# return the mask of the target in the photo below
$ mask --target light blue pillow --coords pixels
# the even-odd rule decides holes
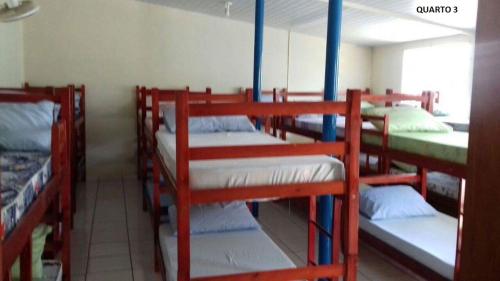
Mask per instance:
[[[255,131],[255,128],[247,116],[222,116],[220,117],[209,116],[205,117],[189,117],[189,133],[202,133],[225,132],[251,132]],[[169,132],[174,133],[176,132],[176,120],[175,105],[167,105],[163,107],[163,116],[165,125]]]
[[[256,131],[256,130],[253,124],[249,119],[247,116],[225,116],[221,117],[216,117],[220,123],[221,129],[222,131],[227,132],[252,132]]]
[[[215,233],[237,231],[257,229],[261,227],[252,215],[244,202],[234,202],[229,204],[219,204],[199,205],[191,207],[190,214],[190,234],[196,234]],[[170,224],[174,231],[174,235],[177,235],[177,214],[176,205],[169,206],[168,212]]]
[[[7,151],[30,151],[51,152],[51,128],[34,128],[32,129],[24,129],[12,130],[0,129],[0,150]]]
[[[433,216],[437,214],[437,212],[432,206],[427,203],[421,195],[410,186],[404,186],[394,186],[378,187],[365,190],[360,193],[360,212],[371,220],[378,220],[404,218],[428,216]]]
[[[34,128],[51,128],[54,120],[54,103],[49,101],[44,101],[37,103],[0,103],[0,130],[16,130]]]

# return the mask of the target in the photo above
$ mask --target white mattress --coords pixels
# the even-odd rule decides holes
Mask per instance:
[[[305,129],[312,131],[321,133],[323,129],[323,115],[304,115],[302,116],[298,116],[295,120],[295,127]],[[337,116],[336,121],[336,132],[338,137],[345,137],[345,116]],[[363,129],[376,129],[371,122],[363,122],[362,125]],[[287,118],[285,121],[288,126],[292,124],[291,118]]]
[[[294,264],[283,252],[261,229],[243,231],[195,235],[191,235],[191,278],[200,277],[224,275],[239,273],[280,269],[291,268],[296,268]],[[171,227],[167,224],[160,225],[160,244],[168,281],[173,281],[177,280],[177,237],[172,235]]]
[[[455,262],[457,235],[457,219],[451,217],[442,213],[438,213],[435,217],[424,217],[376,221],[370,220],[360,214],[360,228],[395,248],[424,265],[430,268],[436,272],[449,279],[453,279]]]
[[[337,159],[326,156],[301,156],[295,157],[252,158],[242,159],[190,161],[190,186],[194,189],[225,188],[248,186],[272,185],[340,180],[344,179],[344,164]],[[213,146],[250,145],[280,144],[284,141],[259,132],[221,132],[223,133],[189,134],[190,147]],[[158,131],[156,135],[158,143],[158,148],[168,169],[175,177],[176,165],[175,161],[176,153],[176,136],[165,131]]]

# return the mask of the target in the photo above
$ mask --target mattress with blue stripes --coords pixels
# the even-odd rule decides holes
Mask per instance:
[[[0,152],[0,182],[1,204],[2,226],[4,233],[8,235],[15,227],[40,193],[42,192],[52,176],[51,158],[49,154],[43,153],[19,152]]]

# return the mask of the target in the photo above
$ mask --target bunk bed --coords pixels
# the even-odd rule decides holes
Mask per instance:
[[[6,105],[3,113],[7,121],[2,124],[2,148],[0,152],[0,171],[2,211],[0,233],[0,263],[1,269],[0,280],[11,280],[14,274],[13,265],[19,264],[16,270],[21,281],[29,281],[39,274],[37,263],[43,250],[34,238],[34,232],[45,244],[45,237],[48,233],[47,228],[52,227],[51,239],[44,247],[55,257],[60,256],[60,263],[46,263],[51,270],[57,272],[62,265],[62,280],[70,280],[71,276],[70,252],[71,230],[71,182],[69,164],[69,147],[70,125],[72,120],[70,87],[53,89],[53,95],[39,94],[20,95],[18,91],[0,90],[0,104]],[[32,123],[43,124],[43,127],[31,127]],[[60,105],[59,114],[56,114],[57,108],[54,104]],[[17,118],[14,128],[11,118]],[[49,225],[40,231],[41,224]],[[42,118],[28,118],[34,114]],[[40,109],[43,104],[43,116]],[[39,109],[33,113],[33,108]]]
[[[136,124],[137,150],[138,178],[143,181],[143,185],[146,183],[148,170],[148,162],[151,158],[148,155],[148,145],[150,145],[152,139],[147,131],[147,130],[151,128],[150,123],[151,125],[151,90],[143,86],[136,86],[135,89],[136,111]],[[196,92],[196,94],[206,94],[210,95],[212,91],[210,87],[207,87],[205,92]],[[178,91],[174,89],[164,89],[160,91],[171,92]],[[189,86],[185,88],[189,91]]]
[[[360,114],[360,93],[352,93],[346,102],[332,102],[284,104],[236,102],[216,104],[196,104],[197,99],[186,91],[175,93],[175,133],[171,133],[172,120],[166,120],[168,128],[161,129],[160,102],[172,100],[153,88],[153,127],[155,152],[153,165],[155,225],[155,268],[161,270],[164,279],[177,277],[177,280],[272,280],[278,278],[282,280],[291,280],[344,277],[344,280],[356,280],[358,216],[358,166]],[[220,202],[261,200],[268,198],[309,197],[310,201],[308,267],[296,268],[263,231],[244,231],[190,235],[190,206]],[[348,121],[345,142],[329,142],[309,144],[290,144],[257,131],[235,132],[208,132],[202,135],[194,133],[189,118],[209,116],[252,116],[256,117],[307,113],[330,114],[345,114]],[[340,225],[344,226],[344,263],[340,263],[338,253],[333,253],[335,264],[318,266],[315,258],[316,220],[316,196],[333,195],[342,203],[343,220],[341,224],[339,215],[335,217],[334,245],[340,245]],[[163,192],[170,194],[176,203],[177,236],[172,236],[166,225],[160,225],[160,196]],[[227,267],[227,254],[231,251],[253,253],[252,247],[263,250],[259,257],[266,255],[273,257],[273,261],[264,260],[258,264],[253,263],[248,255],[231,263],[243,265],[236,268]],[[211,258],[208,262],[214,267],[226,265],[225,270],[202,272],[198,268],[204,268],[203,259],[208,254]],[[199,246],[201,242],[212,244],[213,255],[209,252],[201,253],[208,248]],[[344,156],[344,163],[327,155]],[[160,187],[160,175],[167,181],[165,187]],[[216,95],[200,97],[211,101]],[[259,242],[261,246],[246,242]],[[272,177],[280,173],[286,176]],[[224,256],[224,261],[216,258]],[[336,248],[327,251],[340,251]],[[207,276],[207,273],[220,276]]]
[[[71,118],[74,121],[69,124],[69,132],[71,132],[69,139],[69,143],[71,143],[70,161],[71,169],[70,174],[72,181],[73,207],[73,211],[76,211],[76,205],[74,193],[74,188],[76,188],[76,183],[79,179],[85,181],[86,177],[86,154],[85,105],[85,85],[81,85],[80,87],[76,87],[73,85],[69,85],[71,102],[70,106],[72,115]],[[26,82],[22,88],[0,88],[0,90],[12,94],[35,94],[51,96],[55,94],[55,88],[51,86],[32,86]]]
[[[86,181],[86,115],[85,107],[86,87],[82,84],[79,88],[73,84],[68,85],[72,93],[72,108],[74,124],[72,130],[71,142],[73,147],[71,155],[72,159],[72,169],[73,181],[75,184],[77,180]],[[39,93],[44,90],[48,90],[53,87],[33,87],[27,81],[24,85],[24,90],[31,93]]]
[[[392,136],[386,131],[377,129],[371,122],[390,122],[382,116],[369,116],[362,114],[363,119],[361,151],[363,156],[361,162],[361,170],[363,174],[384,173],[392,172],[397,173],[405,173],[417,169],[410,165],[403,165],[404,160],[396,161],[397,166],[390,160],[400,160],[388,157],[382,147],[386,147],[395,140],[404,147],[408,144],[406,135],[413,135],[408,133],[404,136]],[[455,174],[450,175],[445,171],[431,168],[428,174],[429,200],[443,212],[455,216],[459,213],[457,209],[458,191],[461,179]],[[419,96],[396,93],[390,89],[386,90],[386,95],[371,95],[367,89],[362,98],[366,108],[375,105],[383,105],[387,107],[395,106],[402,102],[420,103],[422,109],[432,113],[434,104],[438,100],[433,92],[425,91]],[[319,141],[322,139],[322,131],[323,117],[315,115],[284,117],[278,127],[282,130],[281,137],[286,138],[287,131]],[[345,120],[339,116],[336,120],[337,137],[342,139]],[[320,93],[292,93],[293,96],[309,100],[311,96],[318,100]],[[454,132],[456,141],[462,143],[466,142],[467,134],[462,132]],[[415,141],[412,148],[424,147],[423,143]],[[461,151],[459,158],[463,160],[467,152],[462,149],[457,149]],[[429,134],[421,133],[424,142]],[[444,136],[441,134],[435,134],[434,138],[438,139]],[[283,97],[282,101],[292,101]],[[436,148],[440,142],[436,141]]]
[[[429,202],[438,207],[442,211],[455,217],[461,215],[457,204],[460,194],[459,190],[463,181],[466,177],[466,173],[468,146],[468,133],[455,131],[425,132],[389,132],[389,130],[384,130],[376,134],[367,134],[365,130],[362,130],[362,151],[379,155],[384,159],[383,170],[385,173],[389,171],[389,163],[396,163],[396,167],[400,167],[409,171],[408,166],[415,167],[414,170],[419,170],[428,175],[426,179],[431,187],[428,198]],[[388,117],[378,121],[384,124],[383,127],[388,129],[391,125],[391,118]],[[432,99],[432,94],[429,94]]]
[[[427,185],[424,172],[419,174],[381,175],[359,178],[363,188],[360,188],[360,239],[364,240],[367,244],[392,258],[396,262],[409,269],[427,280],[433,281],[458,280],[460,260],[464,193],[464,184],[460,189],[458,204],[462,215],[456,218],[435,210],[425,202]],[[376,205],[381,209],[370,208]]]
[[[151,89],[147,89],[146,87],[141,87],[137,89],[139,93],[139,97],[140,108],[137,113],[139,119],[138,123],[139,129],[139,134],[138,138],[140,144],[139,148],[140,170],[142,184],[143,204],[143,209],[145,212],[152,203],[153,193],[153,186],[148,180],[148,173],[150,170],[152,163],[152,149],[154,141],[154,135],[152,132],[152,108]],[[171,103],[175,101],[175,93],[180,90],[168,89],[160,89],[160,93],[168,97],[164,103]],[[212,89],[208,86],[204,92],[190,92],[190,95],[197,97],[212,96]],[[226,98],[240,100],[246,98],[241,91],[239,94],[231,95],[224,95],[223,98]],[[166,197],[162,195],[161,205],[165,208],[170,204],[170,200]],[[222,100],[221,95],[213,98],[210,102],[216,102]],[[188,92],[190,87],[185,87]]]

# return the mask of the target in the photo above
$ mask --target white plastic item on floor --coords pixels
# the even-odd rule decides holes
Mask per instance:
[[[189,180],[191,188],[196,189],[225,188],[249,186],[320,182],[344,179],[344,164],[337,159],[326,156],[300,156],[298,157],[276,157],[197,161],[190,161],[190,176]],[[224,132],[220,133],[189,134],[190,147],[231,146],[283,144],[282,140],[273,137],[259,132]],[[175,177],[176,163],[176,135],[163,131],[157,132],[158,148],[168,169]]]
[[[371,220],[360,214],[360,228],[375,237],[424,265],[443,276],[449,279],[453,279],[455,263],[457,234],[457,219],[441,213],[439,213],[435,216],[429,217],[419,217],[400,219],[378,220]]]
[[[262,229],[256,230],[251,230],[219,233],[195,235],[191,235],[191,278],[199,277],[225,275],[239,273],[291,268],[297,267],[276,244],[271,239]],[[177,280],[177,237],[173,235],[171,227],[167,224],[160,225],[160,243],[168,280],[173,281]]]
[[[32,279],[35,281],[62,281],[62,264],[60,261],[56,260],[43,260],[43,276],[45,276],[41,279]]]

